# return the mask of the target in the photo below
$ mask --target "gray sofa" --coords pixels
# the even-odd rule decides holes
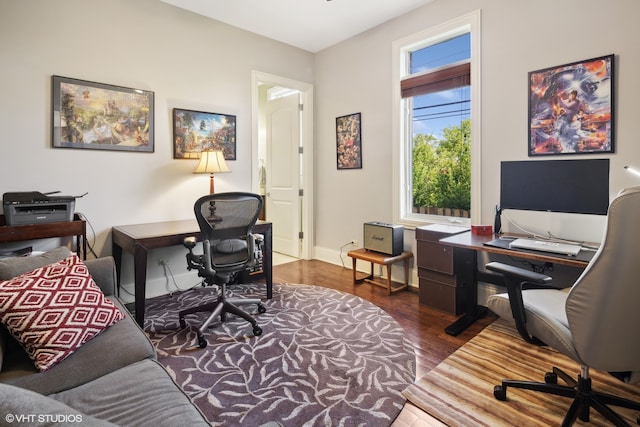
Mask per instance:
[[[48,370],[39,372],[17,341],[0,324],[0,424],[19,425],[69,425],[172,426],[188,426],[209,425],[201,413],[157,361],[154,347],[115,294],[116,279],[114,260],[110,257],[84,261],[94,280],[104,293],[125,314],[125,318],[112,325],[82,346],[73,354]],[[59,248],[38,256],[1,259],[0,264],[0,280],[7,280],[23,273],[66,258],[69,254],[68,248]]]

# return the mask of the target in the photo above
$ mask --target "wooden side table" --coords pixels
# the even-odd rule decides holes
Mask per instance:
[[[76,244],[76,252],[79,257],[82,256],[86,261],[87,253],[86,224],[86,218],[80,213],[75,213],[71,221],[15,225],[7,226],[4,215],[0,215],[0,243],[50,238],[75,236]]]
[[[393,256],[361,248],[347,252],[347,255],[352,258],[353,277],[354,285],[360,283],[365,282],[386,288],[389,296],[394,292],[407,289],[409,284],[409,262],[413,257],[412,252],[406,251],[397,256]],[[403,260],[404,268],[405,280],[404,284],[392,281],[392,265]],[[356,263],[358,259],[371,262],[371,274],[362,278],[357,278],[356,267]],[[383,282],[374,279],[374,264],[385,265],[387,273],[387,280]]]

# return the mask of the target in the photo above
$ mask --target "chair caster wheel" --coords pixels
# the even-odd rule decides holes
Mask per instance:
[[[179,324],[182,329],[186,328],[186,322],[184,318],[182,317],[180,317],[179,320]]]
[[[557,384],[557,374],[553,372],[546,372],[544,378],[545,383],[550,384]]]
[[[502,401],[506,401],[506,389],[501,385],[496,385],[498,386],[494,386],[494,397],[498,400]]]
[[[253,334],[256,336],[260,336],[262,333],[263,332],[261,327],[257,325],[256,324],[253,328]]]
[[[265,313],[267,310],[265,306],[261,304],[259,304],[258,307],[258,313],[261,314]]]
[[[202,336],[198,336],[198,344],[199,348],[206,348],[208,344],[207,340]]]

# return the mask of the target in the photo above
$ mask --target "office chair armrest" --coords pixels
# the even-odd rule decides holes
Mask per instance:
[[[207,276],[212,277],[216,275],[216,271],[214,270],[212,265],[211,250],[211,244],[209,240],[203,240],[202,244],[203,248],[203,269],[201,273]]]
[[[544,345],[541,341],[530,335],[526,327],[526,318],[524,304],[522,294],[523,287],[530,284],[537,288],[551,287],[552,278],[549,276],[499,262],[491,262],[485,265],[486,269],[500,274],[503,279],[503,283],[507,290],[512,315],[519,333],[524,340],[535,345]]]

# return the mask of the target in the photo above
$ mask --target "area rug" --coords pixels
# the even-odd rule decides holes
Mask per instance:
[[[215,300],[217,294],[210,288],[200,288],[147,300],[145,329],[157,349],[160,361],[214,426],[258,426],[273,422],[283,426],[390,426],[406,402],[401,392],[415,380],[415,357],[413,349],[402,328],[392,317],[376,306],[358,297],[322,287],[307,285],[273,284],[273,299],[263,300],[268,312],[255,315],[264,334],[254,337],[251,325],[238,317],[229,314],[225,323],[213,322],[206,335],[209,345],[203,350],[197,346],[195,328],[206,318],[206,314],[187,316],[188,328],[180,329],[177,313],[182,309]],[[264,284],[231,286],[233,296],[265,296]],[[257,313],[256,306],[245,306],[248,312]]]
[[[530,345],[520,338],[516,331],[504,320],[498,319],[414,384],[408,387],[403,393],[408,400],[432,416],[451,426],[545,426],[560,425],[571,403],[572,399],[510,388],[507,389],[507,401],[497,401],[493,395],[493,386],[501,383],[503,378],[543,381],[545,372],[556,366],[575,377],[580,371],[580,366],[567,357],[547,348]],[[590,370],[594,389],[640,401],[640,387],[625,384],[606,373]],[[574,425],[602,426],[609,425],[596,411],[590,410],[591,423],[578,422]],[[620,409],[618,413],[627,417],[630,424],[634,425],[637,414],[632,411]]]

